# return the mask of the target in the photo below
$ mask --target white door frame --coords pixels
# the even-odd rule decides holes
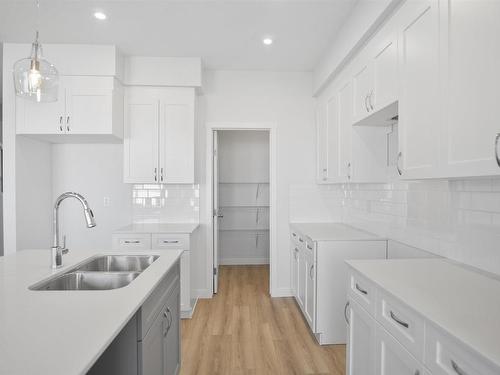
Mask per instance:
[[[213,153],[213,131],[220,130],[264,130],[269,131],[270,158],[269,162],[270,172],[270,253],[269,251],[270,273],[269,288],[271,296],[275,294],[274,290],[277,285],[276,259],[278,259],[277,252],[277,219],[276,210],[277,206],[276,183],[276,158],[277,160],[276,133],[277,125],[273,122],[207,122],[206,127],[207,150],[206,165],[207,198],[206,221],[208,223],[207,240],[208,259],[207,266],[207,283],[213,292],[213,267],[214,263],[213,254],[213,185],[213,167],[212,163]]]

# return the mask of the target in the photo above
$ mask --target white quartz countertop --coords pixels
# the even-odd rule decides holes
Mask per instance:
[[[163,233],[167,234],[169,233],[190,234],[198,228],[199,224],[197,223],[136,223],[118,229],[113,232],[116,233]]]
[[[482,355],[498,366],[500,365],[500,281],[479,272],[443,259],[397,259],[392,260],[352,260],[346,262],[352,267],[382,288],[438,326]]]
[[[373,240],[385,240],[385,239],[374,234],[358,229],[346,224],[338,223],[291,223],[290,226],[302,234],[309,237],[312,241],[342,241]]]
[[[50,250],[26,250],[0,258],[0,374],[16,375],[39,374],[64,375],[85,374],[116,336],[140,307],[163,277],[180,257],[182,251],[158,252],[150,252],[161,256],[128,285],[120,289],[95,291],[31,291],[28,287],[53,275],[61,273],[92,256],[102,254],[120,254],[112,251],[72,251],[63,257],[64,268],[53,271],[50,267]]]

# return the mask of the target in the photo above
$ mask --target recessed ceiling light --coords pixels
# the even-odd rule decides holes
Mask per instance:
[[[268,45],[268,46],[272,44],[273,44],[273,39],[269,37],[267,37],[262,40],[262,41],[264,45]]]
[[[107,17],[105,13],[101,12],[100,13],[99,11],[94,13],[94,17],[99,20],[105,20]]]

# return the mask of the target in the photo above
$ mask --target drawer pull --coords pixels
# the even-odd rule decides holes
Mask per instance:
[[[301,238],[299,238],[299,242],[303,243],[305,241]]]
[[[363,294],[366,295],[368,294],[368,292],[360,287],[358,283],[356,283],[355,286],[356,289]]]
[[[138,244],[141,242],[138,240],[127,240],[123,242],[126,244]]]
[[[404,327],[405,328],[409,328],[409,324],[403,321],[396,316],[393,312],[394,311],[390,311],[390,315],[392,319],[400,325]]]
[[[179,240],[163,240],[162,242],[165,244],[175,244],[179,243]]]
[[[307,247],[309,250],[313,250],[313,247],[309,245],[307,245]]]
[[[350,324],[348,316],[348,311],[350,304],[350,303],[348,300],[346,304],[345,303],[344,314],[345,320],[348,326]]]
[[[469,375],[463,370],[462,370],[454,360],[451,360],[451,364],[453,369],[456,373],[456,374],[461,375]]]

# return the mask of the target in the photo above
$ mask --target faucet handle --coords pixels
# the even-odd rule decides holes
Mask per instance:
[[[63,235],[63,242],[61,250],[62,254],[67,254],[69,251],[70,250],[66,248],[66,235]]]

